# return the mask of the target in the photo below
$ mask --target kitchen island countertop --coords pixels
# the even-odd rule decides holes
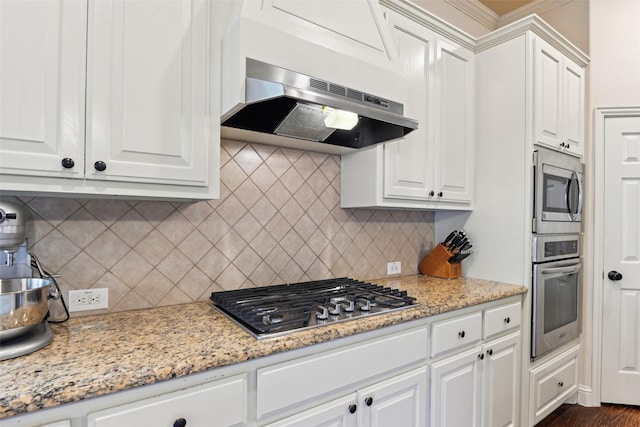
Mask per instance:
[[[28,355],[0,362],[0,419],[29,412],[200,372],[343,337],[525,293],[526,287],[483,280],[464,278],[448,280],[419,275],[369,280],[380,285],[401,288],[417,299],[417,307],[316,328],[258,341],[205,301],[187,304],[75,318],[62,325],[51,325],[55,339],[48,347]]]

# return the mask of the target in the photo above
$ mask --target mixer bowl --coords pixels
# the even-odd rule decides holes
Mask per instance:
[[[6,341],[26,333],[45,319],[48,311],[48,303],[51,281],[46,279],[28,278],[18,278],[16,279],[0,279],[0,341]]]

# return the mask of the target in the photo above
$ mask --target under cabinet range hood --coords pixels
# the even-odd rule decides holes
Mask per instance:
[[[337,154],[400,138],[418,127],[418,121],[404,117],[402,101],[408,89],[393,61],[394,54],[384,19],[375,0],[355,0],[347,2],[266,0],[262,1],[249,0],[236,3],[223,43],[222,74],[222,137]]]

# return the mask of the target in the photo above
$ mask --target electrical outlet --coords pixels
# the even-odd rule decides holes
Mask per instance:
[[[69,290],[69,312],[92,310],[108,308],[108,288],[95,288],[97,289]]]
[[[398,261],[396,262],[391,262],[387,263],[387,275],[401,274],[401,263],[402,262]]]

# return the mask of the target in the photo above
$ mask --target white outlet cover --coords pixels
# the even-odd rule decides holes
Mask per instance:
[[[70,313],[71,312],[104,309],[108,308],[108,288],[94,288],[96,289],[73,290],[69,291],[68,305]]]
[[[402,262],[399,261],[395,262],[391,262],[387,263],[387,275],[391,275],[400,274],[401,272],[401,263]]]

